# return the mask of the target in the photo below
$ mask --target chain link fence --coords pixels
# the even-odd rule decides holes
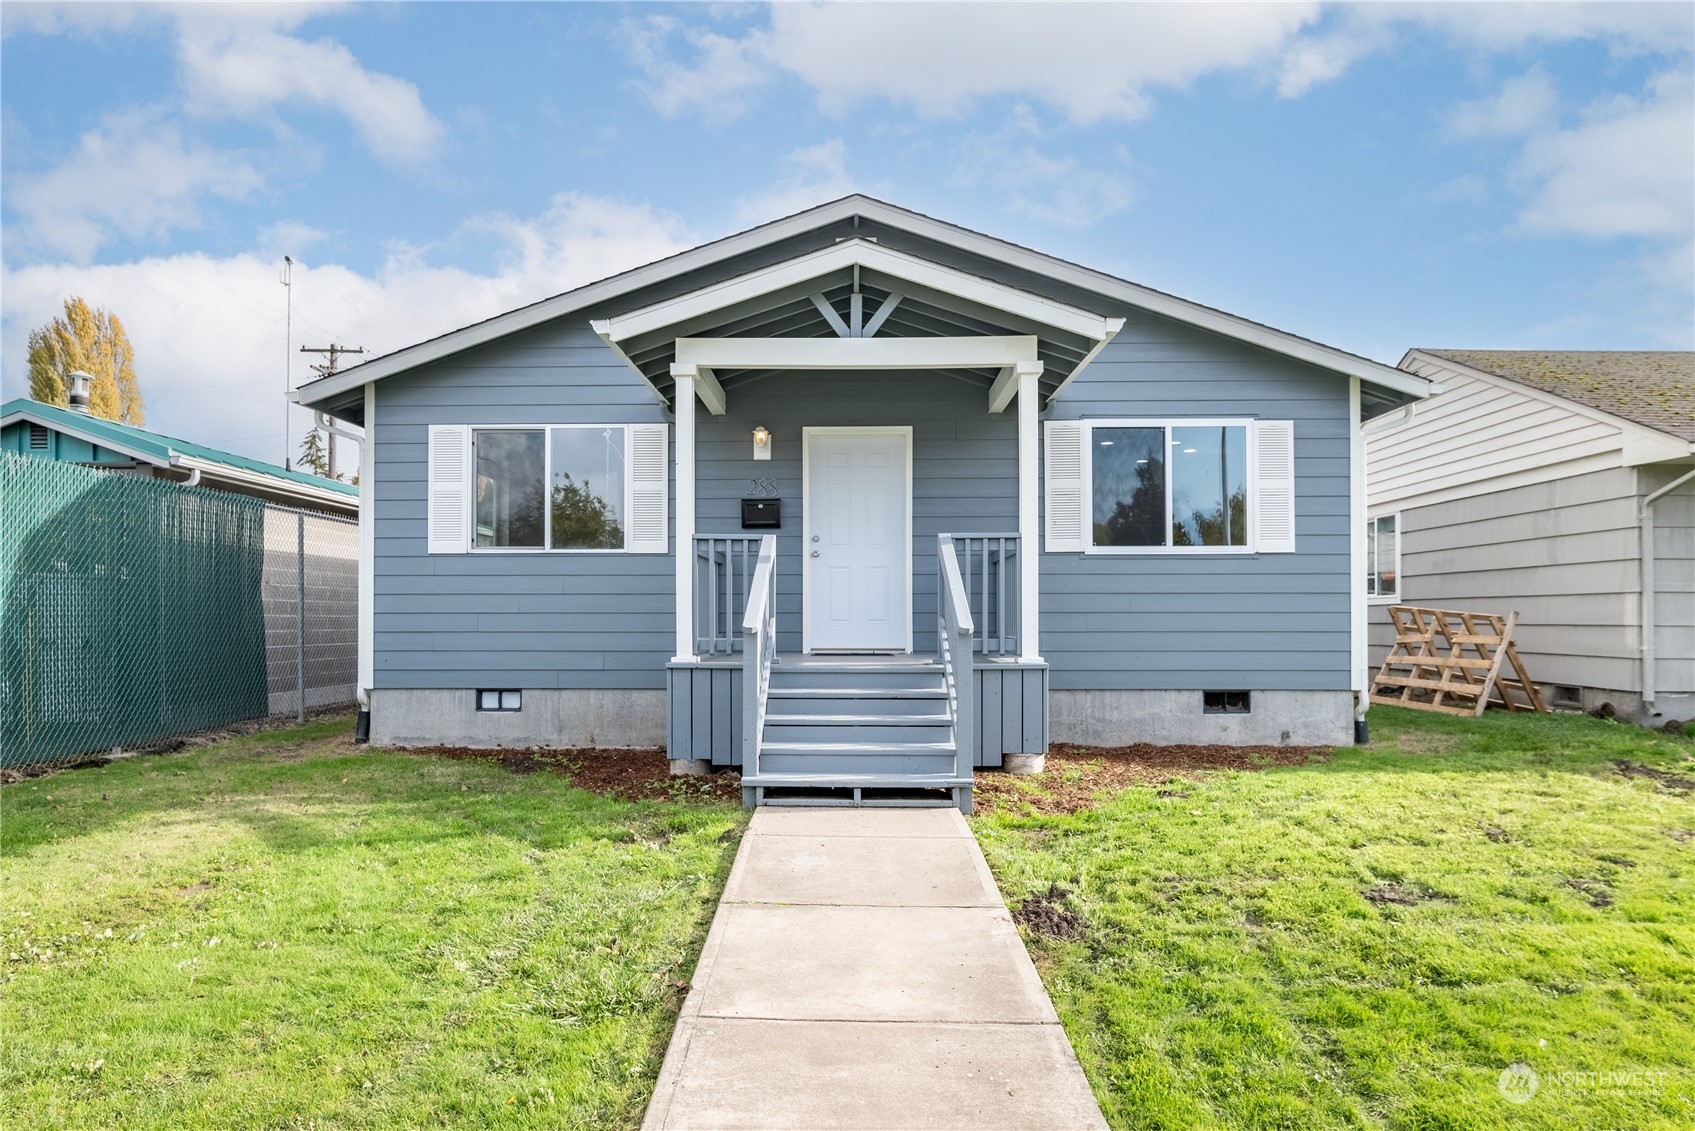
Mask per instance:
[[[355,698],[357,524],[349,520],[273,507],[253,498],[110,471],[7,454],[0,463],[0,768],[65,764],[118,747],[137,746],[276,713],[294,713]]]

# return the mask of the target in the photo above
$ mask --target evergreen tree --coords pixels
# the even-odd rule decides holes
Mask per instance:
[[[329,477],[329,469],[328,458],[320,432],[316,427],[308,430],[301,444],[300,454],[297,463],[299,469],[308,471],[322,477]]]
[[[74,295],[64,301],[64,314],[28,335],[28,360],[31,398],[46,403],[68,407],[68,374],[81,369],[93,377],[90,392],[90,414],[136,426],[144,425],[144,405],[135,370],[133,350],[119,318],[103,308],[90,308],[82,298]]]

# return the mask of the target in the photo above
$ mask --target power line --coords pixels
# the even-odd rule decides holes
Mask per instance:
[[[344,355],[362,355],[366,352],[363,347],[346,347],[332,341],[328,347],[314,347],[300,346],[299,353],[327,355],[327,363],[309,366],[321,378],[330,376],[338,372],[340,358]],[[326,434],[326,447],[328,474],[329,479],[338,479],[336,467],[336,438],[333,432]]]

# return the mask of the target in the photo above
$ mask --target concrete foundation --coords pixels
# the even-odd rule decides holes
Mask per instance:
[[[1116,746],[1137,743],[1232,745],[1347,745],[1353,742],[1353,695],[1351,691],[1252,691],[1250,712],[1217,714],[1204,713],[1201,690],[1056,690],[1051,691],[1050,716],[1051,739],[1056,743]]]
[[[673,759],[668,761],[668,769],[671,776],[696,776],[701,777],[708,776],[711,771],[711,762],[704,760],[682,759]]]
[[[1004,754],[1002,767],[1006,773],[1018,775],[1040,774],[1045,768],[1045,754]]]
[[[662,749],[666,738],[665,694],[663,690],[571,689],[523,689],[521,711],[477,711],[474,689],[375,689],[371,694],[371,742],[376,744],[426,746]]]

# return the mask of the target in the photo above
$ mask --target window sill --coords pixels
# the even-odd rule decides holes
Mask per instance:
[[[1367,595],[1367,601],[1369,605],[1377,605],[1384,606],[1403,603],[1405,598],[1398,596],[1383,596]]]
[[[1248,557],[1257,556],[1257,551],[1248,547],[1093,547],[1082,551],[1084,556],[1114,557],[1119,556],[1160,556],[1183,557],[1216,556],[1221,557]]]

